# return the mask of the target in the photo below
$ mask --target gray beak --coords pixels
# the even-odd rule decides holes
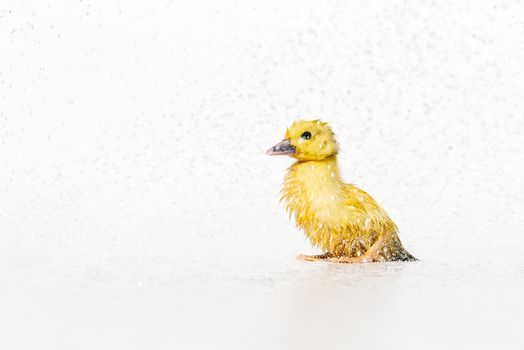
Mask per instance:
[[[295,149],[290,143],[289,139],[286,139],[275,145],[266,151],[267,156],[268,155],[290,155],[295,154]]]

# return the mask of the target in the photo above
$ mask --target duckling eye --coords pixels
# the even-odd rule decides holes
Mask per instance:
[[[302,133],[301,137],[304,139],[310,139],[312,135],[311,134],[309,131],[304,131],[306,132]]]

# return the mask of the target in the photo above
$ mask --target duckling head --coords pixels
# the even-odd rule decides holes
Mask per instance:
[[[286,130],[285,139],[267,150],[265,154],[272,155],[287,155],[302,161],[321,160],[337,154],[338,150],[338,145],[331,129],[326,122],[318,120],[297,120]]]

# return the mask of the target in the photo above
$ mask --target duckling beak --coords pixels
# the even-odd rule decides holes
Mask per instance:
[[[290,155],[295,154],[295,149],[290,143],[290,139],[286,139],[268,149],[266,152],[267,155]]]

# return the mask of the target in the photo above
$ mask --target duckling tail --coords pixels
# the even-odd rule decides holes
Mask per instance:
[[[391,258],[388,260],[393,261],[417,261],[418,259],[416,258],[406,250],[402,247],[398,249],[391,254]]]

